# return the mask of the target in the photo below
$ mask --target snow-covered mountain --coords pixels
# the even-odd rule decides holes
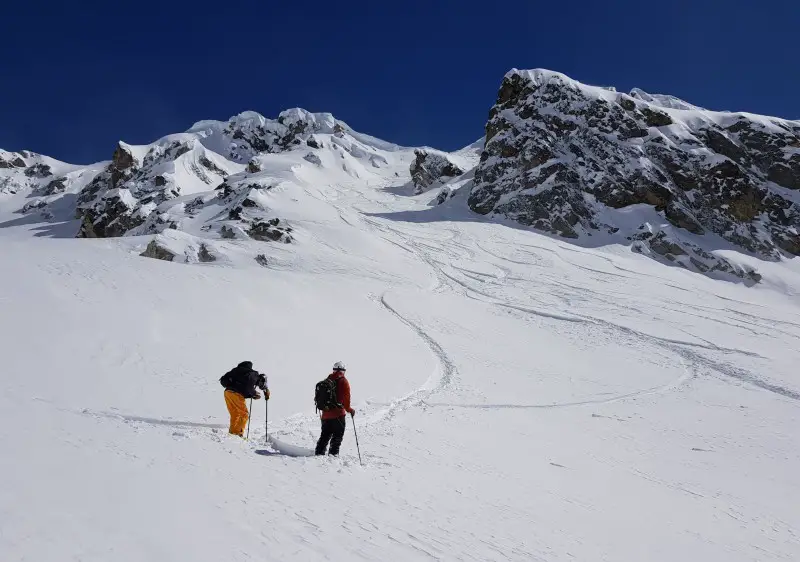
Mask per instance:
[[[28,196],[24,205],[19,209],[19,213],[39,212],[47,219],[53,219],[54,215],[47,207],[54,201],[66,195],[74,195],[80,193],[107,164],[101,163],[90,166],[71,165],[30,151],[10,152],[0,149],[0,196],[22,193]]]
[[[506,75],[486,127],[486,145],[469,200],[470,208],[482,214],[500,214],[532,227],[570,238],[596,237],[607,243],[630,243],[635,251],[653,255],[703,273],[719,271],[758,281],[758,274],[711,251],[733,247],[772,260],[800,254],[800,122],[742,113],[722,113],[701,109],[671,96],[651,95],[636,89],[627,95],[608,88],[587,86],[559,73],[543,70],[513,71]]]
[[[669,203],[711,200],[707,193],[676,192],[662,210],[653,200],[620,207],[587,183],[549,190],[567,205],[578,191],[590,215],[569,225],[578,239],[551,233],[563,208],[515,204],[548,188],[515,189],[528,155],[549,149],[566,166],[572,144],[584,151],[584,166],[601,166],[632,153],[615,128],[601,136],[590,127],[612,127],[611,118],[578,120],[576,100],[544,106],[533,93],[528,100],[544,121],[513,119],[525,104],[493,112],[486,150],[482,140],[452,154],[425,147],[400,147],[359,133],[329,115],[290,110],[273,120],[248,112],[224,122],[208,121],[145,146],[111,146],[109,161],[82,168],[29,153],[1,153],[0,213],[0,561],[108,561],[396,560],[734,562],[800,559],[799,474],[800,470],[800,259],[770,259],[734,245],[690,208],[705,234],[674,225]],[[310,396],[336,360],[347,364],[355,409],[339,459],[296,457],[314,445],[320,425]],[[243,359],[267,374],[272,399],[253,402],[249,442],[227,434],[228,417],[218,377]],[[650,137],[682,126],[673,111],[715,115],[670,97],[633,92],[631,118]],[[747,278],[717,272],[727,283],[684,267],[667,267],[645,254],[663,231],[663,243],[692,243]],[[569,127],[588,127],[568,145],[553,132],[549,146],[537,144],[557,117]],[[763,214],[759,227],[779,249],[781,221]],[[485,216],[468,208],[476,197],[494,197],[493,187],[504,190]],[[668,114],[675,124],[646,127],[647,111]],[[622,203],[639,193],[622,185],[616,193]],[[573,174],[588,178],[575,158]]]
[[[760,281],[763,274],[736,254],[750,254],[769,261],[800,254],[800,122],[740,113],[712,112],[667,95],[652,95],[636,88],[627,95],[610,88],[587,86],[558,73],[540,70],[508,72],[486,126],[486,137],[452,154],[430,148],[404,148],[357,132],[329,114],[291,109],[272,120],[248,111],[223,122],[202,120],[185,133],[170,135],[148,145],[134,146],[119,142],[111,160],[87,167],[72,166],[30,152],[0,154],[0,191],[8,194],[29,191],[20,213],[37,213],[54,222],[74,217],[81,221],[77,237],[105,237],[161,234],[168,229],[186,232],[200,240],[243,239],[291,243],[297,236],[273,194],[295,186],[313,186],[326,183],[383,182],[410,174],[409,191],[417,195],[433,190],[437,204],[466,193],[471,211],[510,220],[587,244],[622,244],[660,261],[721,278],[737,277],[751,283]],[[196,241],[188,254],[209,257],[208,244]],[[454,199],[452,205],[464,205],[464,197]]]
[[[80,220],[74,234],[81,238],[157,235],[169,230],[184,232],[195,239],[186,253],[188,261],[203,261],[213,256],[206,241],[235,239],[291,243],[298,234],[286,217],[314,222],[314,201],[292,211],[281,207],[299,202],[295,194],[285,195],[294,188],[301,192],[330,183],[376,182],[408,175],[415,149],[401,147],[355,131],[328,113],[313,114],[301,109],[290,109],[271,120],[253,112],[242,113],[225,122],[201,121],[184,133],[169,135],[149,145],[135,146],[119,142],[110,161],[87,167],[70,166],[29,153],[4,155],[4,170],[0,170],[6,193],[25,192],[25,203],[17,210],[24,214],[34,214],[51,221]],[[476,144],[451,156],[466,168],[477,164]],[[157,240],[145,255],[172,259],[177,255]]]
[[[86,237],[156,234],[168,229],[203,231],[208,238],[246,236],[256,239],[289,242],[293,238],[269,206],[269,192],[288,183],[303,183],[316,169],[333,168],[354,179],[388,166],[385,154],[397,151],[398,147],[357,133],[329,114],[313,114],[301,109],[285,110],[275,121],[253,112],[245,112],[225,122],[205,121],[197,123],[186,133],[166,137],[150,145],[136,147],[120,143],[109,166],[79,195],[77,212],[83,223],[79,236]]]

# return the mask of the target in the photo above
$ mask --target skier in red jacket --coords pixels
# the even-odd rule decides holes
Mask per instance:
[[[327,377],[336,383],[337,407],[323,410],[321,414],[321,434],[315,450],[316,455],[324,455],[329,443],[330,447],[328,454],[335,456],[339,454],[339,450],[344,436],[346,425],[346,414],[355,415],[355,410],[350,406],[351,394],[349,382],[345,376],[346,368],[342,362],[336,362],[333,367],[333,372]]]

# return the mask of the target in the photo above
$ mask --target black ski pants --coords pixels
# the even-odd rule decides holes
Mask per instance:
[[[321,421],[321,434],[316,446],[315,455],[324,455],[330,441],[329,455],[338,455],[341,444],[344,436],[346,425],[346,415],[342,417]]]

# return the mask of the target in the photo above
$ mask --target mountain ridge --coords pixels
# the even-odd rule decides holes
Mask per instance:
[[[609,88],[588,86],[559,73],[543,70],[525,71],[513,70],[506,75],[486,126],[486,142],[468,204],[478,214],[504,216],[528,226],[571,239],[599,236],[700,273],[720,271],[756,281],[758,277],[713,254],[696,242],[698,235],[717,247],[714,236],[764,259],[779,260],[784,255],[800,254],[798,191],[800,187],[800,122],[742,113],[704,111],[671,96],[645,94],[634,89],[635,97]],[[641,216],[630,221],[634,206],[643,204]]]
[[[331,181],[393,182],[410,195],[436,191],[432,205],[451,201],[481,215],[510,219],[524,226],[574,239],[592,237],[627,246],[654,259],[701,273],[728,275],[758,283],[760,274],[716,253],[717,249],[731,247],[772,261],[800,253],[800,122],[741,112],[713,112],[667,94],[651,94],[635,87],[627,94],[610,87],[587,85],[556,71],[512,69],[505,75],[482,138],[452,153],[429,147],[405,147],[358,132],[329,113],[289,108],[272,120],[255,111],[244,111],[224,121],[200,120],[184,132],[166,135],[148,145],[118,143],[111,159],[87,166],[72,165],[29,152],[0,152],[0,194],[30,193],[19,213],[38,214],[47,221],[80,220],[77,237],[105,237],[160,234],[166,229],[191,231],[194,236],[247,238],[292,243],[292,228],[270,206],[270,191],[281,185]],[[192,230],[187,224],[204,215],[205,222]]]

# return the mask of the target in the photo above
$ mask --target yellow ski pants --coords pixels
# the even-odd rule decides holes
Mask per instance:
[[[240,394],[230,390],[226,390],[224,394],[227,408],[230,414],[230,422],[229,433],[244,437],[244,431],[247,425],[249,416],[245,398]]]

